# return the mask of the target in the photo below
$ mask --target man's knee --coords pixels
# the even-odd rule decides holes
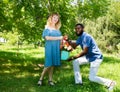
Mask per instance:
[[[95,81],[95,76],[89,76],[89,80],[93,82]]]
[[[73,65],[79,65],[78,62],[77,58],[76,60],[73,60]]]

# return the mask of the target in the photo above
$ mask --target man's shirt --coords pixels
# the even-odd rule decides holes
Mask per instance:
[[[95,41],[93,37],[85,32],[83,32],[81,36],[79,36],[76,42],[76,44],[81,46],[82,50],[85,46],[86,47],[88,48],[88,53],[87,51],[86,58],[87,58],[89,62],[91,62],[97,59],[102,59],[103,57],[103,56]]]

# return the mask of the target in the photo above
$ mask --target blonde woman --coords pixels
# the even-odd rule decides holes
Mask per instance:
[[[58,14],[56,13],[55,13],[50,16],[49,17],[47,21],[47,23],[42,35],[42,36],[45,40],[45,61],[44,68],[41,74],[41,76],[38,82],[38,84],[40,87],[43,83],[43,78],[46,73],[47,71],[49,76],[48,84],[52,86],[54,85],[52,77],[53,73],[54,66],[60,66],[60,44],[63,37],[62,38],[61,33],[59,29],[60,29],[61,25],[60,18]]]

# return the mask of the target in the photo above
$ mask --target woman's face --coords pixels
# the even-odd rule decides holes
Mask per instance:
[[[52,23],[56,24],[58,22],[59,18],[57,15],[53,15],[52,19]]]

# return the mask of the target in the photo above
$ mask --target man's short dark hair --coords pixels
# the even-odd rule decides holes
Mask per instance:
[[[84,27],[84,25],[80,23],[79,23],[74,26],[77,27],[78,25],[82,27],[83,29]]]

